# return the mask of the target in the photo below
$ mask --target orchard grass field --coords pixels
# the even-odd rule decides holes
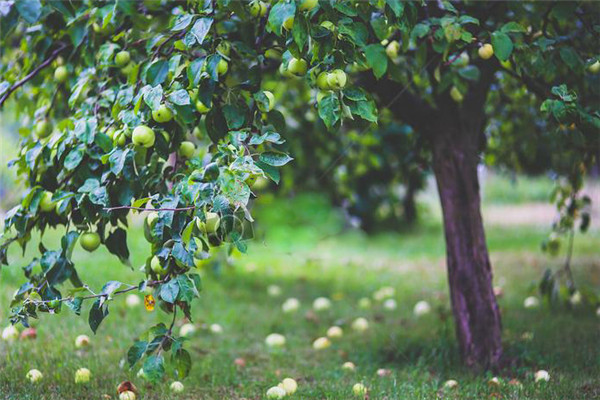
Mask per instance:
[[[300,195],[291,201],[277,200],[266,194],[256,206],[257,224],[247,256],[235,255],[217,267],[203,271],[203,294],[193,311],[198,329],[187,344],[195,363],[182,394],[174,395],[168,391],[172,376],[160,384],[150,386],[124,365],[125,352],[139,333],[158,320],[170,321],[161,311],[147,312],[142,304],[133,309],[126,306],[124,295],[114,299],[110,314],[94,337],[88,327],[86,310],[78,318],[65,308],[57,319],[44,313],[37,322],[37,340],[0,343],[0,399],[83,399],[116,398],[116,386],[126,379],[135,383],[144,399],[262,399],[267,389],[289,376],[298,380],[299,390],[290,399],[350,399],[354,383],[363,382],[369,389],[369,399],[488,399],[591,399],[600,397],[600,347],[598,343],[599,320],[593,309],[583,306],[575,310],[543,308],[524,310],[523,299],[536,291],[534,286],[546,267],[558,268],[562,258],[552,258],[538,250],[547,232],[544,226],[487,227],[496,284],[505,292],[499,301],[503,318],[503,337],[508,355],[519,360],[498,373],[502,385],[490,386],[487,381],[494,375],[475,375],[460,365],[448,299],[442,230],[435,213],[426,214],[421,224],[410,233],[382,234],[368,237],[356,230],[345,229],[341,218],[320,196]],[[96,291],[107,279],[137,284],[142,274],[128,269],[103,248],[90,255],[78,247],[75,257],[83,278]],[[588,234],[576,236],[573,267],[581,285],[600,284],[599,233],[597,227]],[[2,325],[6,326],[10,297],[22,280],[21,269],[36,246],[30,246],[24,259],[13,248],[11,266],[1,269],[2,292],[0,298]],[[360,309],[356,303],[385,285],[395,287],[398,309],[391,311],[374,300],[371,309]],[[149,249],[138,220],[128,237],[134,266],[141,265]],[[315,351],[311,343],[333,325],[342,326],[345,335],[327,349]],[[286,335],[287,345],[281,350],[268,349],[263,339],[272,331]],[[75,385],[73,372],[82,366],[90,369],[93,377],[88,385]],[[411,312],[416,301],[425,299],[434,307],[430,314],[417,318]],[[331,310],[312,312],[312,301],[321,295],[333,299]],[[290,314],[282,313],[281,304],[290,296],[301,300],[300,311]],[[349,328],[355,317],[367,317],[371,327],[362,335]],[[35,386],[24,378],[30,368],[41,369],[45,378]],[[88,334],[93,339],[88,350],[76,350],[74,340],[80,334]],[[551,381],[534,384],[533,373],[539,369],[549,370]],[[43,243],[55,246],[60,237],[58,232],[48,232]],[[455,390],[442,389],[444,381],[455,378],[460,384]],[[283,291],[277,298],[267,294],[269,285],[278,285]],[[207,327],[215,322],[223,326],[223,334],[213,334]],[[354,372],[344,371],[341,367],[346,360],[357,364]],[[377,369],[389,369],[389,376],[378,377]],[[245,360],[245,367],[233,363],[238,358]],[[507,383],[516,378],[523,386]]]

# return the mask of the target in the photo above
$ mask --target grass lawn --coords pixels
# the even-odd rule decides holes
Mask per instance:
[[[487,385],[492,375],[475,375],[461,367],[454,338],[444,263],[444,246],[440,222],[426,222],[412,233],[384,234],[368,237],[356,231],[344,229],[340,218],[317,196],[302,196],[292,201],[275,201],[266,196],[257,209],[257,225],[248,255],[236,257],[213,269],[203,271],[204,289],[193,313],[198,329],[187,345],[195,362],[190,376],[184,381],[186,392],[172,396],[168,390],[171,379],[151,387],[124,366],[124,355],[136,336],[152,324],[168,318],[159,311],[147,313],[142,305],[134,309],[126,307],[124,296],[113,299],[109,315],[94,337],[87,324],[87,313],[78,318],[65,308],[60,316],[43,315],[36,323],[38,338],[30,341],[0,342],[0,399],[85,399],[116,398],[116,385],[125,379],[135,382],[145,399],[263,399],[267,389],[289,376],[299,381],[297,399],[352,399],[352,384],[362,381],[369,389],[369,399],[485,399],[591,399],[600,397],[600,347],[598,343],[599,319],[592,308],[524,310],[523,299],[536,290],[532,286],[546,267],[557,267],[561,261],[539,252],[539,244],[547,231],[532,227],[488,227],[488,241],[495,271],[495,284],[503,286],[504,296],[499,300],[503,317],[506,352],[519,361],[498,375],[503,383],[498,388]],[[78,249],[75,256],[81,277],[95,290],[109,279],[135,284],[142,279],[141,274],[122,265],[103,248],[90,255]],[[574,268],[579,282],[596,289],[600,286],[599,231],[576,238]],[[10,255],[12,265],[1,270],[0,318],[6,326],[10,296],[23,280],[21,269],[34,254],[32,245],[23,259],[15,248]],[[396,291],[397,310],[387,310],[374,300],[371,309],[361,309],[356,305],[361,297],[369,297],[382,286],[393,286]],[[141,265],[149,249],[138,226],[131,231],[128,238],[134,265]],[[342,326],[345,335],[321,352],[313,349],[311,343],[333,325]],[[287,345],[281,350],[268,349],[263,340],[272,331],[286,335]],[[78,367],[88,367],[93,374],[89,386],[75,385],[73,375]],[[413,305],[425,298],[433,307],[431,314],[418,318],[412,315]],[[322,295],[332,299],[332,309],[318,312],[311,311],[312,300]],[[300,310],[294,314],[284,314],[280,305],[290,296],[301,300]],[[362,335],[349,328],[355,317],[367,317],[371,327]],[[87,351],[76,351],[74,341],[80,333],[92,336],[92,343]],[[24,378],[30,367],[43,371],[44,379],[34,386]],[[537,369],[549,370],[551,381],[535,385],[533,375]],[[457,379],[459,387],[451,391],[441,389],[447,379]],[[267,294],[268,285],[278,285],[283,293],[277,298]],[[354,372],[343,371],[340,365],[349,360],[358,366]],[[216,322],[223,327],[223,334],[212,334],[207,326]],[[45,236],[46,246],[57,245],[57,233]],[[383,367],[392,373],[380,378],[376,371]],[[244,368],[233,364],[236,357],[246,360]],[[518,379],[523,386],[509,385],[509,380]]]

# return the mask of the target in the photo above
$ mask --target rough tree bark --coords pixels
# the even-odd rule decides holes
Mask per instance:
[[[458,131],[433,142],[434,170],[443,212],[447,259],[448,278],[453,312],[456,325],[456,334],[464,362],[471,367],[493,368],[499,363],[502,353],[500,312],[493,292],[492,281],[492,274],[480,209],[480,198],[477,171],[478,158],[477,153],[472,151],[468,136]]]
[[[492,273],[480,209],[480,198],[477,168],[484,141],[485,116],[484,105],[497,65],[488,63],[480,66],[481,76],[477,84],[471,85],[463,103],[459,105],[450,98],[447,92],[434,96],[433,105],[407,90],[399,84],[388,80],[367,79],[364,83],[378,94],[381,106],[388,107],[401,120],[411,125],[429,141],[433,157],[433,166],[443,212],[449,286],[457,338],[463,360],[467,366],[476,369],[493,369],[498,366],[502,355],[501,330],[501,319],[492,284]]]

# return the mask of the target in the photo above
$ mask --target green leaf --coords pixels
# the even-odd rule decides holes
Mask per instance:
[[[321,100],[318,104],[318,109],[319,115],[329,130],[335,125],[339,120],[341,116],[341,107],[340,102],[338,96],[334,93],[330,93],[321,99]]]
[[[179,293],[179,285],[177,279],[171,279],[170,281],[162,285],[161,284],[160,297],[168,303],[174,303],[176,300]]]
[[[142,367],[144,372],[145,377],[152,383],[158,382],[165,374],[164,359],[161,355],[152,355],[147,358]]]
[[[150,66],[146,71],[145,77],[145,81],[152,86],[160,85],[165,81],[168,75],[169,69],[169,63],[165,60],[158,60],[153,63]]]
[[[256,161],[255,164],[273,181],[277,184],[279,183],[280,179],[280,172],[277,168],[265,163],[260,161]]]
[[[292,34],[294,41],[298,47],[299,51],[303,51],[308,37],[309,24],[303,14],[299,14],[297,17],[292,29]]]
[[[108,281],[103,287],[101,291],[102,296],[103,295],[110,296],[111,294],[122,286],[122,283],[118,281]]]
[[[387,69],[388,63],[388,59],[386,54],[385,49],[382,45],[378,44],[371,44],[365,48],[365,54],[368,64],[373,70],[374,75],[378,79],[384,75]]]
[[[85,150],[81,147],[77,147],[77,148],[71,151],[66,157],[63,165],[68,171],[75,169],[81,162],[85,153]]]
[[[506,33],[524,33],[527,31],[526,30],[523,26],[516,22],[512,21],[511,21],[502,26],[501,31],[501,32]]]
[[[197,58],[188,65],[187,72],[187,76],[191,86],[197,86],[200,81],[205,60],[205,58]]]
[[[378,111],[374,101],[363,100],[356,102],[350,102],[348,105],[353,115],[359,116],[359,117],[368,121],[377,123],[378,119],[377,115]]]
[[[223,107],[223,114],[228,125],[229,129],[233,130],[242,128],[245,122],[245,111],[240,104],[229,104]]]
[[[90,327],[95,334],[99,326],[105,317],[109,314],[108,307],[107,303],[103,303],[99,297],[93,304],[90,310],[89,315],[89,319],[88,319]]]
[[[559,52],[561,58],[570,69],[574,71],[579,71],[583,64],[579,56],[575,50],[571,47],[562,47]]]
[[[176,374],[179,379],[183,379],[188,376],[189,372],[190,372],[192,363],[190,353],[183,349],[180,349],[173,354],[173,362]]]
[[[202,45],[205,38],[211,27],[213,22],[213,18],[199,18],[192,27],[190,31],[196,40],[199,45]]]
[[[77,315],[81,315],[81,307],[83,302],[83,298],[80,297],[76,297],[75,299],[63,301],[65,302],[63,303]]]
[[[41,15],[42,6],[40,0],[16,0],[15,6],[19,13],[28,23],[32,24],[36,22]]]
[[[468,65],[458,70],[459,75],[464,78],[471,81],[478,81],[480,77],[480,72],[478,67],[474,65]]]
[[[513,50],[513,45],[512,41],[508,35],[504,33],[499,31],[492,32],[491,40],[494,51],[494,55],[501,61],[506,61],[510,56]]]
[[[179,14],[174,21],[173,27],[170,29],[173,31],[180,31],[184,29],[190,24],[193,19],[193,15],[187,14]]]
[[[117,228],[106,237],[105,244],[110,253],[116,255],[125,265],[130,265],[129,257],[130,255],[127,244],[127,232],[121,228]]]
[[[360,47],[365,46],[368,40],[369,36],[368,30],[366,26],[362,23],[356,22],[349,22],[338,25],[338,29],[339,33],[346,36],[355,44]]]
[[[269,165],[278,167],[282,166],[294,159],[287,154],[278,152],[269,151],[261,154],[260,153],[259,160],[262,162]]]
[[[386,0],[386,2],[392,10],[398,19],[402,16],[404,9],[404,4],[402,0]]]
[[[196,286],[194,281],[188,276],[184,274],[176,277],[179,287],[179,291],[178,300],[190,303],[194,300],[192,299],[199,297],[199,290]]]
[[[190,103],[190,98],[188,92],[184,89],[179,89],[168,96],[169,100],[174,104],[182,106],[185,105],[189,105]]]
[[[295,2],[291,2],[287,3],[282,1],[280,1],[272,7],[269,13],[268,20],[268,24],[270,29],[278,35],[282,35],[282,27],[284,22],[289,18],[294,16],[296,11],[296,6]]]
[[[132,368],[143,356],[146,351],[148,346],[148,342],[144,341],[136,341],[129,349],[127,353],[127,358],[130,368]]]
[[[158,84],[157,86],[151,87],[146,86],[146,90],[143,97],[145,102],[153,111],[157,110],[160,106],[162,101],[163,93],[162,85]]]

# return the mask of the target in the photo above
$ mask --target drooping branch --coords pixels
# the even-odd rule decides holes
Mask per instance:
[[[63,51],[69,46],[65,44],[61,44],[61,46],[52,52],[50,56],[23,78],[7,89],[0,99],[0,109],[13,92],[35,77],[38,73],[52,63],[60,54]]]

